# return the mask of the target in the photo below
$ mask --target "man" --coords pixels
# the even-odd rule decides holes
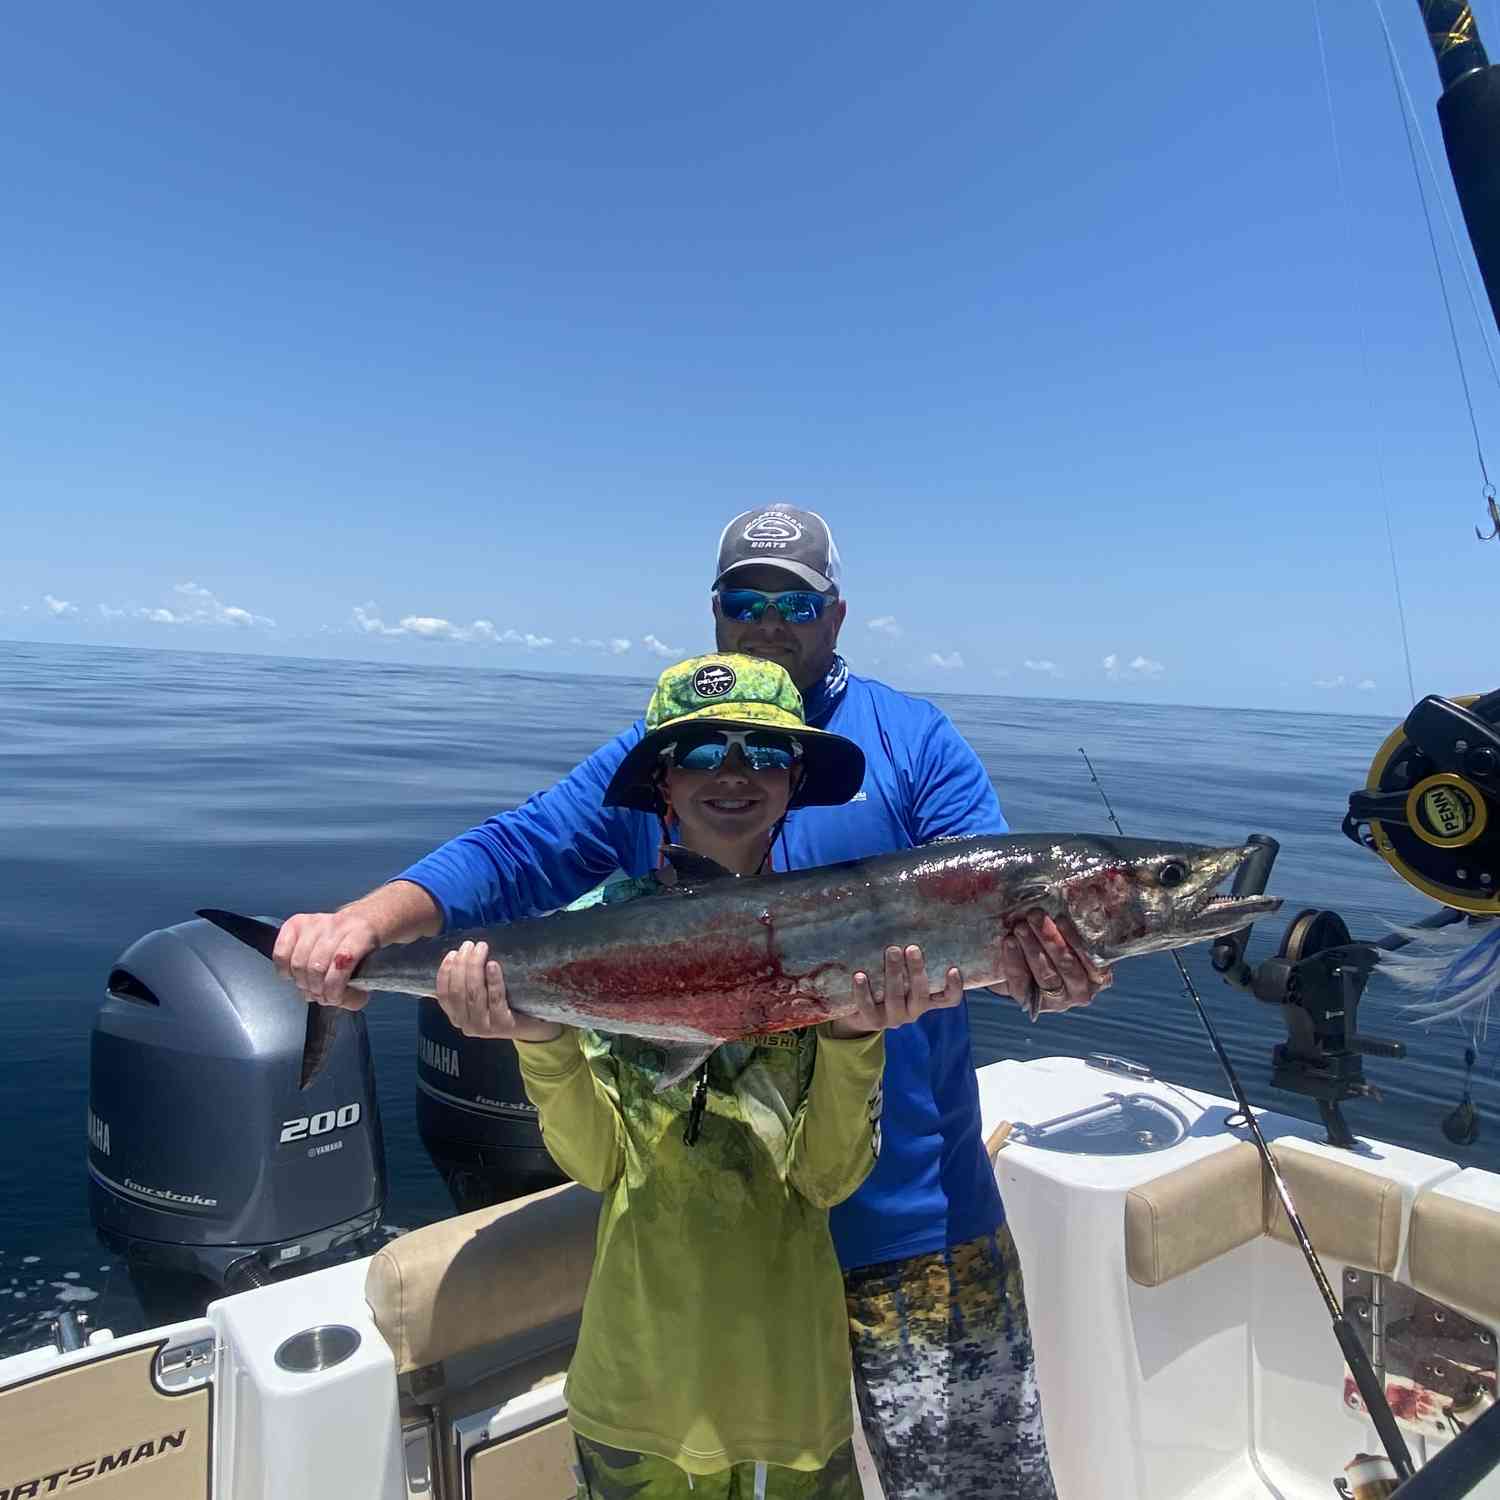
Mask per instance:
[[[934,1011],[888,1038],[879,1161],[862,1188],[831,1214],[834,1237],[845,1272],[859,1406],[887,1500],[952,1500],[994,1493],[1034,1500],[1053,1498],[1017,1255],[984,1149],[966,1006]],[[939,837],[1001,833],[1007,828],[987,775],[974,752],[937,707],[850,672],[835,648],[846,614],[839,555],[826,522],[814,512],[776,505],[735,517],[721,535],[712,595],[717,648],[778,662],[799,686],[808,724],[854,739],[867,756],[865,785],[851,804],[797,809],[788,819],[777,849],[777,865],[804,868],[913,847]],[[335,913],[294,916],[278,938],[277,961],[313,1001],[359,1009],[367,997],[346,987],[346,975],[364,954],[382,944],[538,914],[566,905],[617,869],[640,876],[657,864],[660,831],[651,817],[603,805],[613,772],[644,732],[639,721],[551,788],[442,846],[392,882]],[[1087,1003],[1109,980],[1047,916],[1032,912],[1002,944],[1005,984],[994,987],[1037,1012]],[[451,1020],[469,1034],[489,1035],[483,984],[459,982],[440,998]],[[892,947],[885,968],[894,976],[910,955]]]

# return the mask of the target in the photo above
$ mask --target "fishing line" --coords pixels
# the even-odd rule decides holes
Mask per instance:
[[[1366,401],[1375,438],[1375,465],[1382,506],[1410,699],[1416,701],[1409,638],[1391,517],[1391,511],[1384,464],[1384,424],[1379,420],[1370,365],[1369,343],[1363,298],[1356,294],[1353,299]],[[1346,247],[1345,256],[1351,275],[1355,266],[1353,218],[1347,187],[1328,63],[1320,0],[1313,0],[1313,13],[1339,197],[1344,221]]]
[[[1185,989],[1208,1036],[1264,1166],[1271,1177],[1287,1219],[1332,1320],[1333,1330],[1387,1454],[1401,1479],[1410,1478],[1416,1470],[1384,1392],[1354,1328],[1344,1314],[1292,1198],[1289,1187],[1269,1149],[1249,1099],[1207,1013],[1206,1008],[1178,950],[1169,952],[1177,967]],[[1120,837],[1127,838],[1085,749],[1078,747],[1112,823]]]

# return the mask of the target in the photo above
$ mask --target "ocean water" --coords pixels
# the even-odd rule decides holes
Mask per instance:
[[[323,908],[361,893],[459,830],[547,785],[643,709],[649,683],[358,663],[0,643],[0,1355],[39,1343],[59,1308],[81,1306],[117,1332],[142,1325],[124,1266],[96,1243],[87,1214],[85,1135],[89,1030],[112,960],[142,933],[186,919],[202,904],[269,913]],[[1087,747],[1127,832],[1220,843],[1268,832],[1283,845],[1270,888],[1287,899],[1283,914],[1258,928],[1250,957],[1273,952],[1289,917],[1304,905],[1337,908],[1360,938],[1433,908],[1338,831],[1347,798],[1392,724],[1350,717],[957,696],[940,700],[986,764],[1014,829],[1109,831],[1077,749]],[[1227,1091],[1166,955],[1122,964],[1114,987],[1092,1007],[1032,1023],[1005,1001],[973,1007],[979,1060],[1102,1051],[1128,1056],[1185,1085]],[[1361,1009],[1362,1030],[1406,1041],[1407,1059],[1365,1063],[1385,1098],[1346,1107],[1354,1129],[1474,1165],[1500,1167],[1500,1093],[1492,1032],[1474,1082],[1484,1133],[1473,1148],[1452,1148],[1438,1126],[1460,1096],[1464,1038],[1455,1027],[1423,1032],[1404,1020],[1391,993],[1372,986]],[[409,1228],[453,1211],[418,1137],[414,1117],[415,1006],[387,997],[366,1011],[377,1069],[389,1174],[386,1223]],[[1314,1104],[1268,1087],[1270,1049],[1283,1035],[1274,1012],[1215,977],[1200,947],[1188,959],[1254,1102],[1315,1118]]]

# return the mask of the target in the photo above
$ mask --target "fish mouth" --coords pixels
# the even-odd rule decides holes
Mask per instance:
[[[1180,925],[1182,929],[1197,932],[1204,936],[1214,936],[1226,934],[1252,922],[1261,916],[1273,914],[1282,906],[1282,898],[1261,895],[1246,897],[1214,894],[1194,911],[1187,915]]]
[[[1221,892],[1218,888],[1234,876],[1256,850],[1254,845],[1220,850],[1196,885],[1196,890],[1176,912],[1171,925],[1180,933],[1190,933],[1199,938],[1215,937],[1228,934],[1280,909],[1283,899],[1262,894],[1239,896]]]

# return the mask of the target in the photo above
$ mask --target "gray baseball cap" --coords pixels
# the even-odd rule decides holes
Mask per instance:
[[[820,592],[840,592],[842,563],[828,524],[818,513],[781,503],[737,514],[725,527],[719,542],[714,589],[722,588],[734,573],[754,568],[774,567],[790,574]]]

